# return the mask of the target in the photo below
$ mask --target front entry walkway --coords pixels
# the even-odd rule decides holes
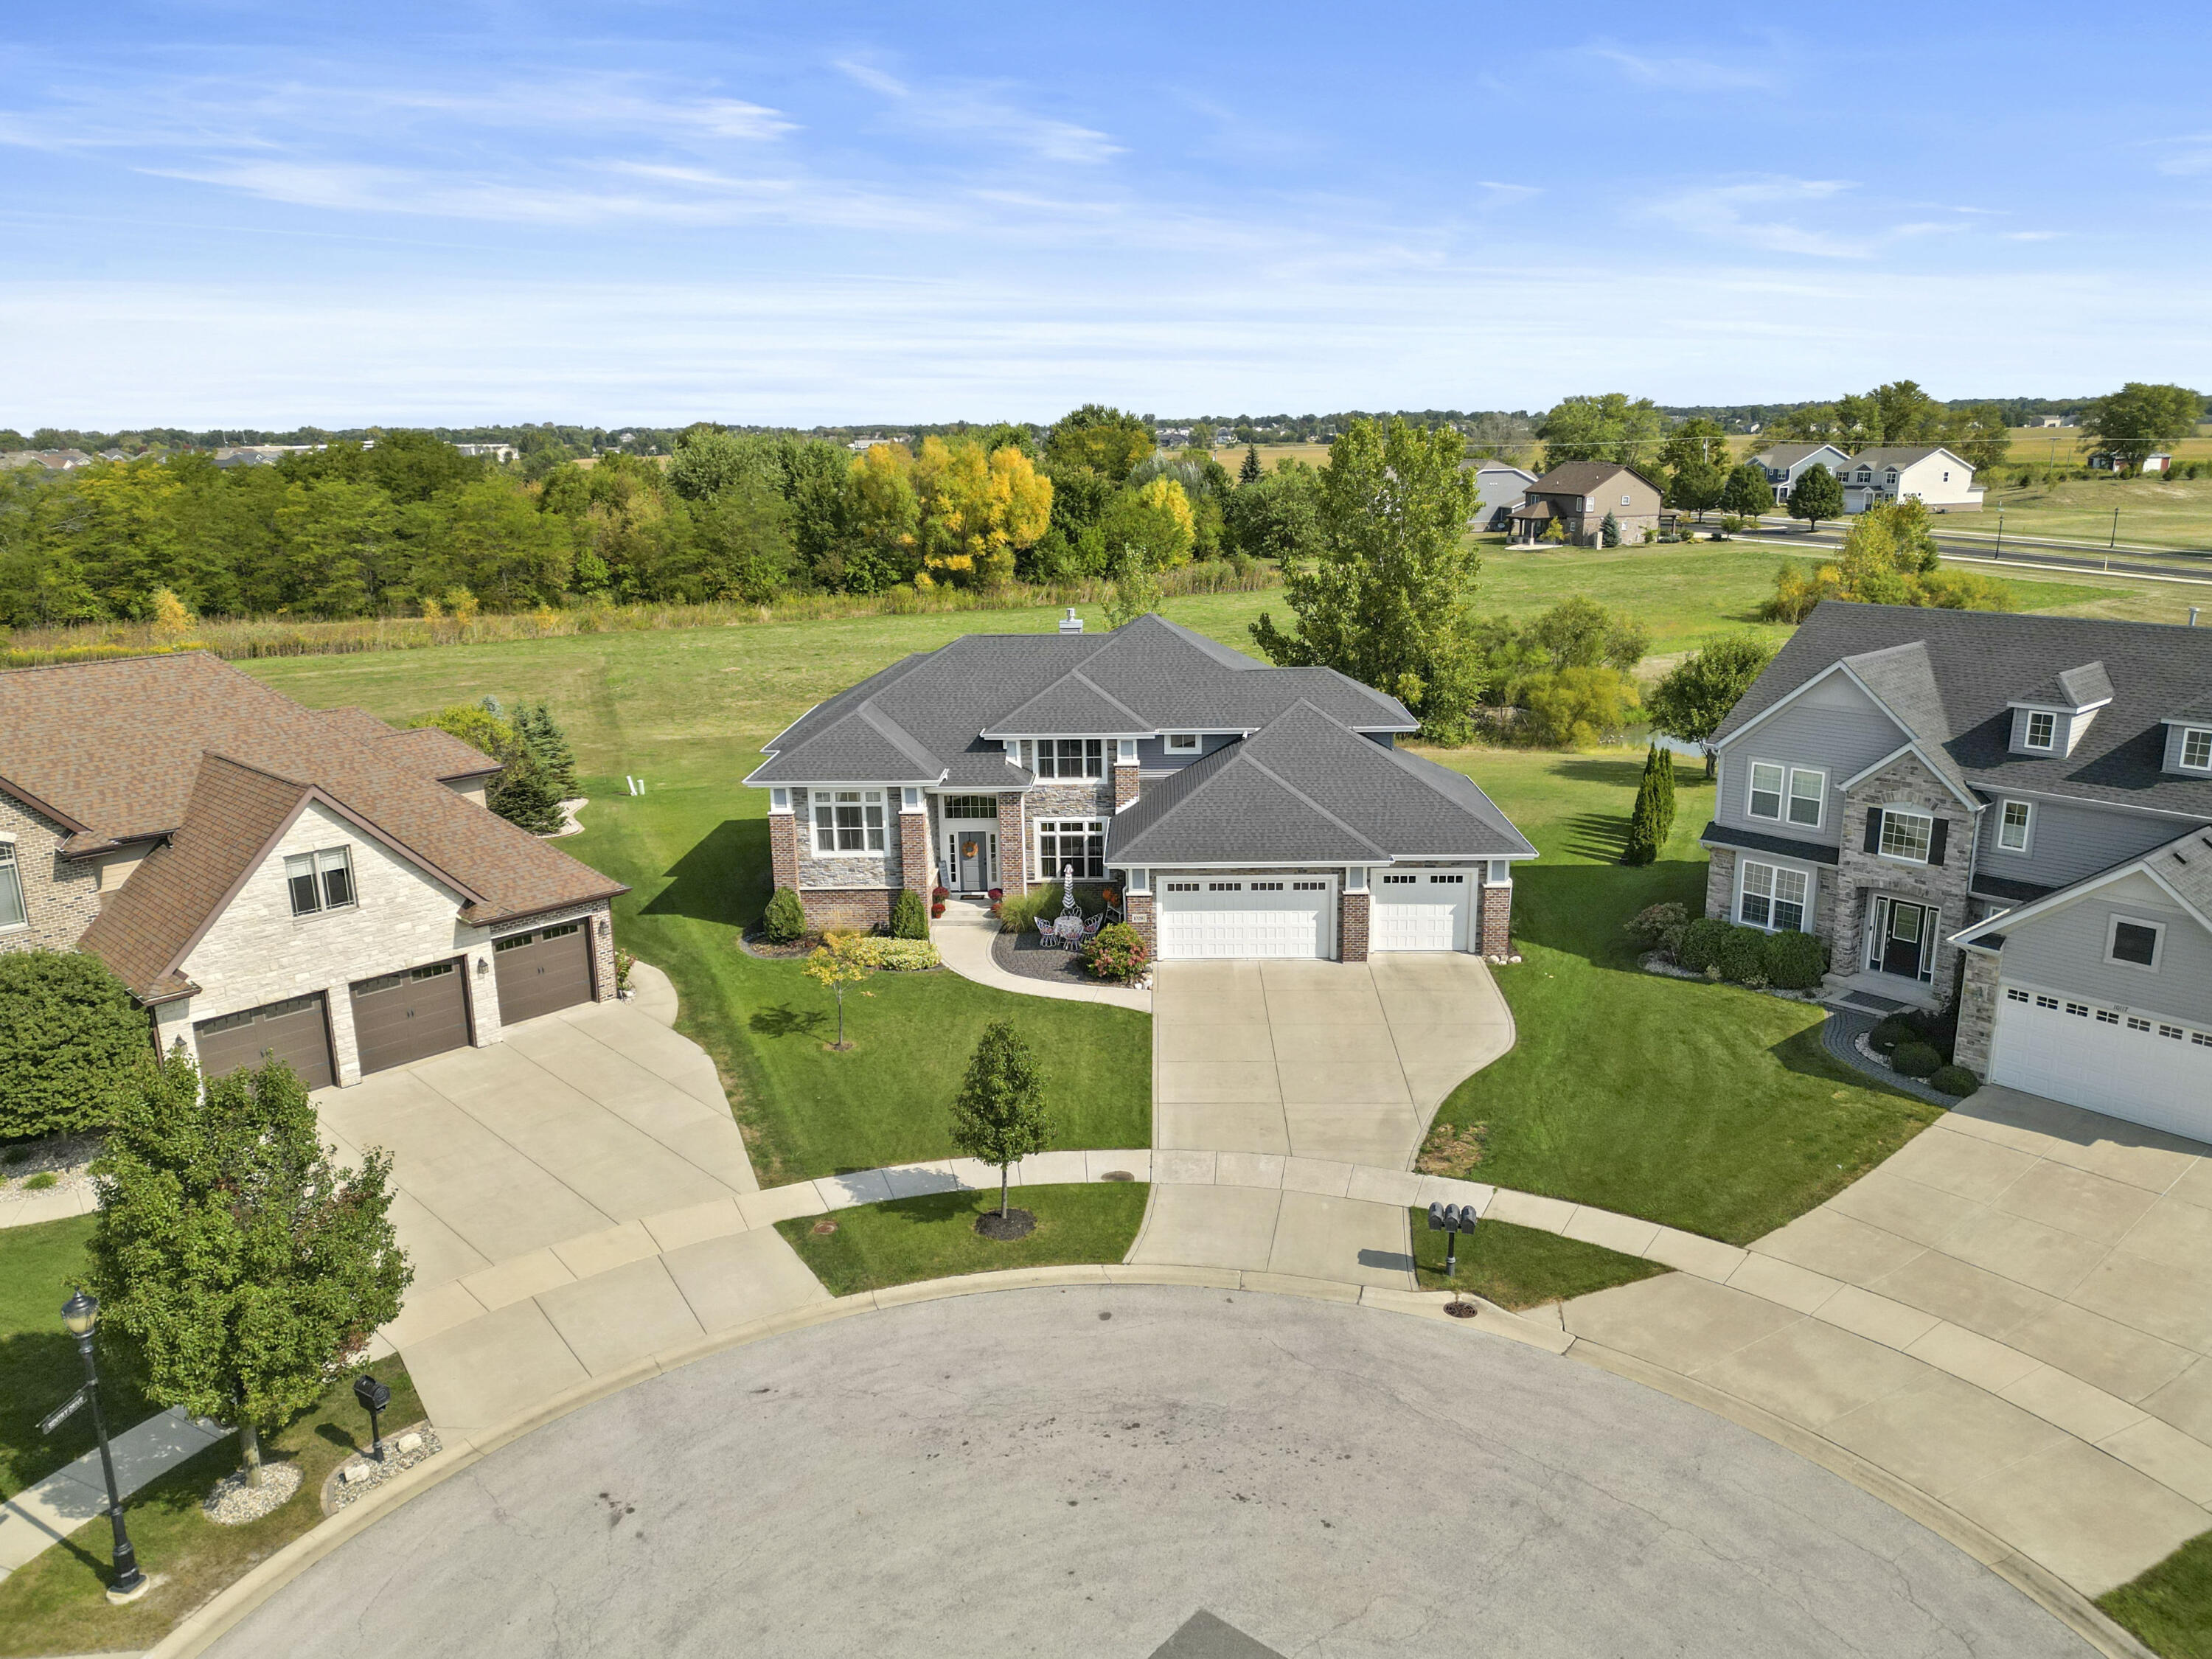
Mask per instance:
[[[1470,954],[1383,955],[1365,964],[1285,960],[1166,962],[1155,969],[1153,1121],[1155,1153],[1218,1154],[1265,1168],[1370,1166],[1409,1170],[1437,1107],[1460,1081],[1509,1049],[1514,1038],[1511,1018],[1484,963]],[[1350,1196],[1342,1184],[1304,1189],[1277,1176],[1273,1184],[1155,1185],[1145,1225],[1127,1259],[1130,1263],[1221,1268],[1411,1290],[1415,1282],[1404,1205]]]

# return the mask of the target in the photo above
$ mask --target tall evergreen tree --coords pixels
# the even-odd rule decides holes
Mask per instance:
[[[574,754],[563,730],[554,720],[546,703],[541,702],[532,706],[518,707],[513,722],[519,742],[528,750],[546,774],[548,784],[563,799],[574,798],[578,793]]]
[[[1654,742],[1652,751],[1655,757],[1660,811],[1658,831],[1659,844],[1662,848],[1671,834],[1676,814],[1675,780],[1673,751]]]
[[[1240,467],[1239,483],[1247,485],[1258,482],[1263,473],[1255,445],[1248,445],[1247,453]]]
[[[1632,810],[1627,840],[1620,861],[1632,866],[1653,863],[1664,836],[1660,828],[1659,785],[1655,747],[1648,757]]]

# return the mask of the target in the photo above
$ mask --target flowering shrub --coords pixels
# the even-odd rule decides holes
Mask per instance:
[[[1105,926],[1083,945],[1083,955],[1088,971],[1097,979],[1126,984],[1139,977],[1149,965],[1149,950],[1143,938],[1133,927],[1123,922]]]

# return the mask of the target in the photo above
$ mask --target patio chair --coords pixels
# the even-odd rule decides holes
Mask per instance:
[[[1033,917],[1033,923],[1041,939],[1045,944],[1059,948],[1062,944],[1052,926],[1042,915]]]
[[[1085,921],[1083,929],[1083,937],[1086,939],[1095,937],[1104,924],[1107,919],[1105,913],[1102,913]]]

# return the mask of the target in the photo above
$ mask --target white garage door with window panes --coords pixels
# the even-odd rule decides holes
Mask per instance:
[[[1990,1081],[2202,1141],[2212,1141],[2212,1030],[2027,988],[2006,985],[2000,990],[1990,1060]]]
[[[1335,888],[1334,878],[1291,876],[1275,877],[1171,877],[1158,881],[1156,909],[1160,957],[1164,959],[1326,957],[1333,954]]]
[[[1373,879],[1369,945],[1370,952],[1464,951],[1468,946],[1474,879],[1465,871],[1382,872]]]

